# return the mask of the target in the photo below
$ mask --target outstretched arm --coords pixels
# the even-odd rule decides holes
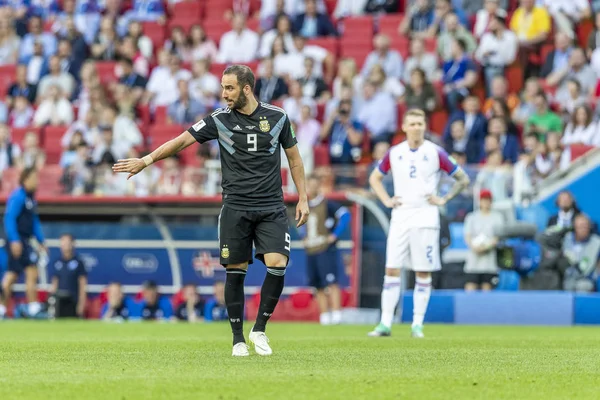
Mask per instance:
[[[302,160],[297,145],[285,149],[286,154],[290,168],[291,174],[299,196],[299,201],[296,210],[296,214],[295,218],[298,222],[297,227],[304,225],[308,220],[309,210],[305,181],[305,172]]]
[[[146,167],[156,162],[174,155],[196,142],[196,140],[189,131],[185,131],[177,137],[166,142],[159,147],[150,154],[145,156],[142,158],[134,158],[118,160],[116,164],[113,167],[113,172],[122,172],[129,173],[128,179],[140,172]]]

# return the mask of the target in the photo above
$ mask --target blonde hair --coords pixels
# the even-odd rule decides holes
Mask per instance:
[[[420,109],[415,109],[417,108],[413,109],[410,109],[406,112],[405,113],[403,117],[403,121],[405,121],[407,117],[413,116],[416,117],[421,117],[425,119],[426,117],[426,115],[424,111]]]

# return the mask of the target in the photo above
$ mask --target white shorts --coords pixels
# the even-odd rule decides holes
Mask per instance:
[[[386,262],[386,268],[406,268],[418,272],[431,272],[441,270],[439,243],[439,228],[407,228],[392,224],[387,239]]]

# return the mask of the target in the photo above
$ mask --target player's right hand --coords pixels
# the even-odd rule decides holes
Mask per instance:
[[[14,258],[20,258],[22,254],[23,248],[22,243],[20,242],[11,242],[10,245],[10,250],[13,257]]]
[[[388,201],[384,202],[384,205],[388,208],[394,208],[401,205],[401,199],[399,196],[395,196],[391,198]]]
[[[112,168],[113,172],[122,173],[120,172],[129,173],[127,179],[129,179],[141,171],[146,167],[146,163],[140,158],[131,158],[127,159],[122,159],[118,160],[116,164],[114,164]]]

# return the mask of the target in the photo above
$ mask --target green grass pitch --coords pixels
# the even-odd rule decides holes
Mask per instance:
[[[230,330],[227,324],[136,323],[120,324],[89,322],[5,321],[0,324],[0,399],[61,399],[119,400],[184,399],[274,399],[281,400],[304,399],[545,399],[600,399],[600,328],[494,327],[428,325],[425,329],[426,339],[410,339],[408,325],[396,326],[392,338],[366,338],[370,326],[345,326],[323,327],[313,324],[271,324],[267,329],[275,355],[264,358],[252,353],[249,358],[235,359],[231,356]]]

